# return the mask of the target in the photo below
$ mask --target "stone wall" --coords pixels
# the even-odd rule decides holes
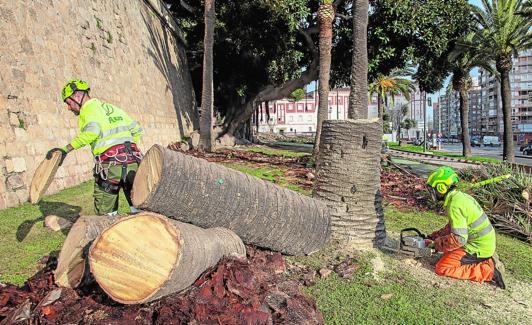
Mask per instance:
[[[166,145],[189,133],[197,123],[192,85],[179,32],[159,0],[126,0],[116,1],[94,0],[34,0],[30,1],[2,1],[0,5],[0,111],[0,209],[27,201],[29,185],[37,166],[50,148],[64,146],[78,133],[78,119],[68,110],[60,97],[60,90],[69,78],[80,78],[91,84],[91,95],[121,107],[142,125],[145,131],[140,147],[144,152],[155,143]],[[89,148],[85,147],[68,155],[47,193],[52,193],[92,178],[92,157]]]

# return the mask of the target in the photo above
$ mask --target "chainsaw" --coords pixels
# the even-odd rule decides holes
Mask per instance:
[[[424,257],[430,257],[436,252],[435,249],[426,246],[425,241],[426,236],[421,233],[418,229],[414,228],[407,228],[400,231],[400,237],[399,241],[395,240],[387,239],[385,244],[382,248],[392,252],[406,255],[411,256],[415,258]]]

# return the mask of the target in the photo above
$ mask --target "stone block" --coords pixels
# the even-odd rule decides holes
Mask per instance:
[[[14,171],[18,173],[24,172],[27,169],[25,159],[21,157],[15,157],[17,158],[13,158],[12,160],[14,167]]]
[[[9,207],[7,203],[7,200],[5,195],[0,195],[0,210],[3,209],[4,209]]]
[[[13,174],[7,177],[7,179],[6,184],[9,190],[14,191],[22,188],[25,186],[24,181],[21,175],[19,174]]]
[[[5,159],[5,164],[6,170],[8,174],[14,172],[15,170],[15,168],[14,163],[12,159]]]
[[[17,114],[13,113],[9,113],[9,121],[10,125],[15,127],[19,127],[20,122],[19,121]]]

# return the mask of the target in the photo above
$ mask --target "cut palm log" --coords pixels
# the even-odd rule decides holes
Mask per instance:
[[[386,236],[380,186],[380,155],[382,139],[382,123],[377,119],[372,120],[327,120],[323,124],[313,196],[326,202],[331,207],[332,223],[332,237],[349,244],[344,247],[361,249],[380,245]]]
[[[56,284],[64,287],[75,288],[80,285],[84,277],[86,268],[86,255],[89,247],[93,240],[106,228],[112,224],[117,217],[113,216],[104,215],[102,216],[81,216],[74,224],[70,230],[60,252],[58,260],[58,266],[54,272],[54,276]]]
[[[44,159],[37,168],[35,172],[30,186],[29,195],[29,201],[33,204],[38,203],[44,195],[55,175],[59,166],[61,159],[61,153],[57,151],[52,153],[52,159]]]
[[[320,249],[328,240],[330,233],[330,218],[327,206],[322,202],[240,172],[212,163],[155,145],[147,152],[138,169],[133,187],[132,201],[135,206],[147,210],[157,212],[169,217],[205,228],[216,227],[224,227],[233,231],[246,243],[293,255],[309,254]]]
[[[154,213],[142,212],[136,215],[122,218],[102,232],[94,241],[89,252],[89,264],[93,276],[103,290],[114,300],[124,304],[135,304],[149,302],[173,293],[187,289],[204,271],[213,266],[224,256],[233,254],[245,255],[245,246],[239,237],[233,232],[224,228],[203,229],[193,225],[179,222]]]

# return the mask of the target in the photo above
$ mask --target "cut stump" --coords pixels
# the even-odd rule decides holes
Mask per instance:
[[[80,285],[84,276],[86,268],[86,253],[91,242],[107,227],[111,225],[117,216],[102,215],[104,216],[81,216],[74,224],[70,230],[60,252],[58,259],[58,266],[54,272],[54,276],[56,284],[63,287],[74,288]]]
[[[233,231],[246,243],[292,255],[308,254],[320,249],[329,239],[331,222],[328,209],[325,203],[243,173],[212,163],[155,145],[147,152],[140,165],[135,178],[132,197],[133,204],[142,209],[156,212],[175,219],[191,223],[204,228],[217,227],[224,227]]]
[[[125,304],[137,304],[156,300],[167,295],[185,290],[206,270],[214,265],[224,256],[235,254],[245,256],[245,246],[238,236],[228,229],[222,228],[203,229],[193,225],[179,222],[154,213],[142,212],[136,215],[122,218],[106,229],[94,240],[89,252],[89,263],[92,274],[100,286],[113,300]]]
[[[59,166],[61,158],[61,153],[56,151],[57,152],[53,152],[51,160],[44,159],[37,168],[35,172],[30,186],[29,195],[29,201],[33,204],[38,203],[44,195],[55,175]]]

